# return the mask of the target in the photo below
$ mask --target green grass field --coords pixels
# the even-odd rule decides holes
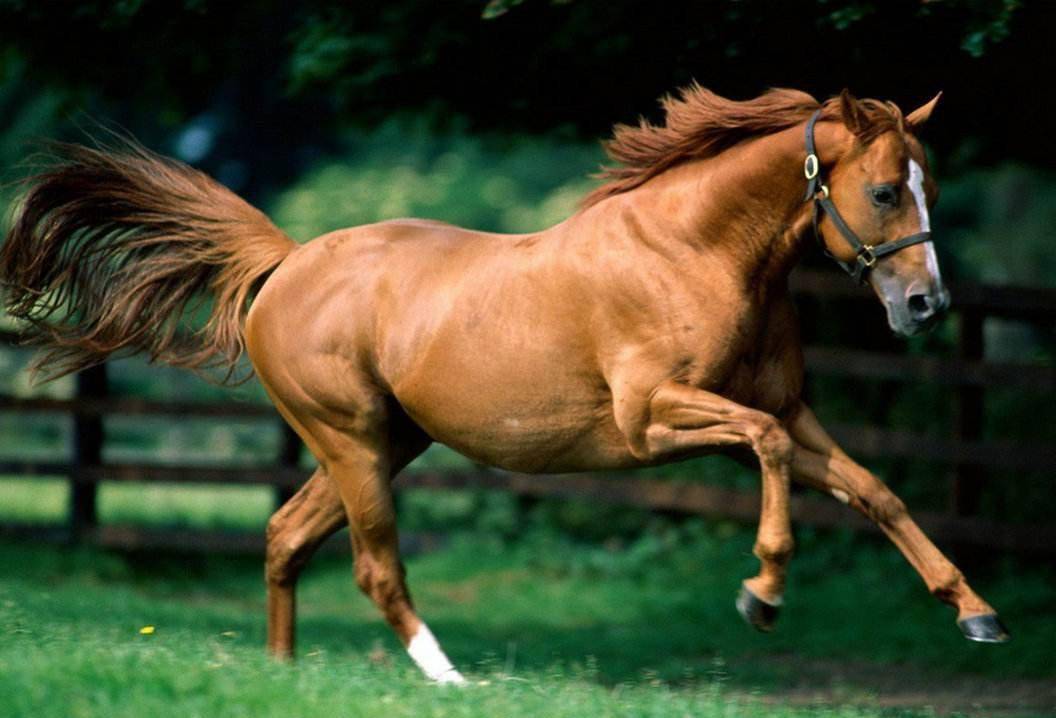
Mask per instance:
[[[261,567],[259,559],[109,554],[94,550],[0,544],[0,716],[181,716],[488,716],[925,716],[951,712],[972,715],[1056,715],[1054,656],[1056,584],[1051,574],[1005,565],[975,583],[1001,610],[1017,637],[1005,647],[970,644],[958,636],[951,613],[927,596],[918,580],[889,546],[838,534],[801,532],[784,615],[774,635],[758,635],[741,623],[732,606],[738,582],[754,570],[750,532],[727,525],[654,523],[645,533],[599,542],[576,541],[526,518],[518,539],[498,539],[496,533],[465,530],[453,534],[442,548],[408,559],[409,579],[420,610],[455,661],[475,684],[463,689],[426,685],[371,606],[353,587],[348,559],[324,555],[311,566],[301,585],[300,660],[289,666],[265,659]]]

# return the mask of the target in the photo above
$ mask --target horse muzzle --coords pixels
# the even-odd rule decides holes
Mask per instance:
[[[897,334],[904,337],[916,336],[931,330],[945,315],[950,305],[950,295],[947,289],[940,284],[924,284],[920,282],[913,282],[903,290],[895,286],[891,286],[894,282],[874,281],[874,286],[886,309],[889,326]]]

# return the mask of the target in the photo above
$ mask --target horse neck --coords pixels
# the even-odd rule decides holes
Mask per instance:
[[[718,156],[677,166],[622,196],[620,214],[633,216],[636,231],[645,243],[679,253],[688,271],[693,271],[693,257],[704,259],[699,268],[713,271],[716,256],[733,264],[749,286],[757,288],[782,285],[807,246],[810,223],[810,208],[803,197],[806,185],[802,170],[804,156],[802,125],[730,148]]]

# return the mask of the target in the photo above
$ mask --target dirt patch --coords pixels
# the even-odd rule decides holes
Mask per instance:
[[[917,667],[842,660],[811,659],[800,656],[751,658],[754,668],[765,667],[786,678],[782,687],[768,688],[765,693],[753,697],[767,703],[822,706],[850,704],[883,708],[930,708],[940,715],[955,713],[1010,716],[1029,715],[1056,715],[1056,681],[1027,679],[998,679],[975,676],[937,674],[923,671]]]

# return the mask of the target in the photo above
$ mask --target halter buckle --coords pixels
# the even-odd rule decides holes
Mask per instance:
[[[819,159],[816,154],[811,153],[806,156],[804,163],[804,173],[807,180],[812,180],[818,176],[820,167]]]
[[[859,262],[863,268],[871,268],[876,264],[877,258],[874,252],[874,247],[871,245],[864,245],[858,252],[857,257]]]
[[[825,184],[820,184],[819,191],[824,199],[829,198],[830,194],[829,187]]]

